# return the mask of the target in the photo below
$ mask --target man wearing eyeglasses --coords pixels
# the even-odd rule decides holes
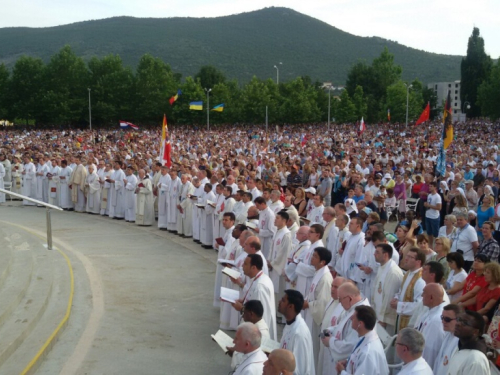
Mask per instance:
[[[399,373],[399,375],[433,375],[433,371],[422,356],[425,344],[424,338],[420,332],[415,329],[407,327],[400,331],[396,340],[396,352],[398,356],[403,362],[404,364]]]
[[[489,375],[490,371],[489,362],[486,356],[486,345],[482,336],[485,328],[485,324],[483,316],[476,312],[467,310],[457,317],[454,333],[459,340],[458,347],[459,350],[453,356],[450,361],[447,374],[460,375],[462,374],[467,375],[471,374],[478,375]]]
[[[437,355],[433,367],[434,375],[447,375],[449,366],[449,362],[451,358],[458,349],[458,342],[459,340],[454,334],[456,324],[457,316],[461,314],[463,310],[460,306],[454,304],[451,304],[444,306],[443,311],[440,317],[445,334],[443,340],[441,347]]]

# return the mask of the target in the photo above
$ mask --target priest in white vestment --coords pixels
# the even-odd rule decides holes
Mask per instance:
[[[4,179],[6,175],[5,168],[3,164],[4,163],[0,163],[0,188],[4,189]],[[5,193],[1,192],[0,193],[0,203],[2,203],[6,202],[6,200]]]
[[[167,229],[171,232],[176,232],[177,230],[178,212],[177,205],[179,202],[179,197],[181,193],[182,184],[180,179],[177,174],[177,170],[171,168],[170,173],[171,180],[170,187],[168,194],[168,210]]]
[[[113,172],[108,180],[110,184],[109,198],[110,202],[109,217],[120,220],[125,218],[125,199],[124,184],[124,180],[126,176],[122,169],[122,163],[119,161],[115,161],[114,166]]]
[[[48,176],[50,173],[50,167],[46,163],[43,157],[40,157],[36,172],[37,180],[37,199],[43,202],[48,203],[48,187],[49,183]]]
[[[275,214],[275,215],[280,211],[284,209],[284,205],[282,201],[280,200],[281,192],[277,190],[273,190],[270,195],[271,203],[269,207]]]
[[[19,158],[14,158],[14,162],[12,166],[12,184],[11,191],[18,194],[22,194],[22,179],[23,177],[22,172],[24,171],[23,164],[21,163]],[[12,198],[15,199],[17,198]]]
[[[341,255],[341,271],[340,275],[353,281],[359,282],[358,271],[358,267],[356,263],[356,255],[362,252],[365,242],[365,235],[362,231],[363,222],[360,218],[356,217],[349,221],[349,230],[351,234],[346,243],[345,248]]]
[[[274,224],[276,226],[277,230],[273,238],[271,251],[267,260],[269,270],[269,275],[273,283],[275,294],[275,299],[278,300],[279,296],[281,296],[285,289],[285,282],[283,274],[292,245],[292,241],[290,232],[287,227],[286,224],[288,220],[288,215],[285,211],[277,213]]]
[[[391,259],[393,248],[387,244],[378,244],[375,249],[375,259],[380,265],[377,272],[372,286],[371,303],[377,315],[378,322],[391,336],[395,334],[395,330],[397,315],[395,309],[391,308],[390,303],[398,291],[401,285],[403,277],[403,273],[400,267]]]
[[[237,311],[241,311],[245,302],[255,299],[260,300],[264,307],[264,313],[263,318],[268,326],[271,339],[277,340],[276,313],[276,309],[273,283],[269,277],[262,270],[264,263],[263,258],[257,254],[250,254],[244,259],[243,269],[244,273],[249,279],[244,288],[242,294],[242,298],[234,303],[233,306]]]
[[[294,355],[296,362],[296,369],[294,374],[312,375],[316,374],[313,349],[313,339],[310,331],[300,313],[304,302],[303,296],[297,291],[293,290],[286,290],[278,305],[278,311],[286,318],[286,323],[280,343],[282,349],[290,350]]]
[[[93,214],[100,214],[100,204],[101,186],[99,182],[99,178],[95,170],[94,165],[89,165],[85,183],[87,200],[86,205],[86,212]]]
[[[137,187],[137,177],[133,174],[133,170],[131,166],[128,166],[125,171],[126,175],[125,179],[123,180],[124,184],[125,204],[125,221],[133,223],[136,221],[136,196],[135,192]]]
[[[328,265],[331,259],[331,254],[325,247],[316,247],[311,258],[311,264],[316,270],[310,287],[305,297],[303,309],[304,313],[304,318],[313,338],[319,337],[321,324],[323,319],[324,312],[331,296],[331,286],[333,278],[327,265]],[[314,338],[313,343],[314,360],[317,364],[319,353],[319,341]]]
[[[225,199],[223,192],[224,188],[223,184],[217,183],[213,189],[215,196],[215,202],[213,232],[213,243],[212,245],[215,249],[215,243],[216,245],[215,239],[224,236],[224,229],[222,225],[222,216],[224,208],[223,204]]]
[[[71,190],[71,196],[74,207],[75,212],[85,212],[86,208],[86,203],[84,191],[85,191],[85,180],[87,175],[87,171],[83,164],[80,157],[76,157],[75,160],[76,167],[73,171],[68,184]]]
[[[297,275],[296,290],[302,293],[303,296],[307,296],[313,278],[316,273],[315,267],[311,265],[311,259],[315,248],[320,247],[325,247],[321,239],[323,234],[323,225],[315,224],[309,228],[308,238],[311,244],[307,251],[303,251],[300,258],[295,271]]]
[[[216,243],[216,248],[218,251],[218,260],[225,260],[227,255],[231,251],[232,245],[235,239],[232,235],[234,228],[235,217],[233,213],[227,213],[223,218],[223,224],[226,230],[225,236],[221,238],[223,245]],[[214,298],[213,303],[214,307],[221,307],[220,292],[221,286],[227,284],[227,276],[222,273],[224,267],[218,262],[216,266],[216,270],[214,292]]]
[[[154,208],[155,206],[155,219],[157,219],[158,215],[158,207],[159,193],[158,188],[159,180],[162,174],[161,173],[161,163],[158,162],[154,165],[153,169],[154,173],[152,181],[153,191],[153,193],[155,197]]]
[[[180,236],[187,237],[192,237],[193,233],[193,221],[192,214],[193,216],[192,200],[188,198],[194,193],[195,189],[194,185],[190,182],[191,176],[184,173],[181,177],[182,188],[178,205],[178,213],[177,232]]]
[[[247,220],[248,213],[248,209],[254,205],[253,201],[251,199],[252,195],[248,192],[243,192],[241,196],[241,200],[243,204],[243,206],[239,212],[237,214],[236,218],[236,222],[239,223],[244,224]]]
[[[357,306],[351,320],[352,329],[356,331],[358,335],[358,340],[347,360],[338,362],[336,366],[337,373],[341,375],[366,374],[381,375],[389,375],[389,369],[383,345],[377,333],[374,329],[376,325],[377,318],[374,310],[369,306]]]
[[[342,275],[342,255],[347,241],[351,235],[348,228],[349,218],[347,215],[344,214],[337,216],[335,224],[339,232],[335,232],[336,236],[335,239],[329,239],[330,241],[334,240],[332,247],[332,259],[331,266],[337,275]]]
[[[194,192],[190,198],[192,201],[192,217],[193,221],[192,225],[193,231],[193,241],[198,242],[196,243],[201,243],[200,239],[201,219],[201,213],[202,209],[197,207],[197,204],[201,203],[202,201],[201,197],[204,195],[204,183],[202,184],[201,180],[196,176],[193,180],[193,184],[195,188]]]
[[[267,361],[267,356],[260,348],[262,336],[257,326],[252,323],[245,322],[239,326],[234,339],[234,345],[233,349],[243,354],[241,362],[232,375],[261,375],[263,370],[264,362]]]
[[[275,215],[273,211],[268,207],[266,202],[263,197],[259,197],[254,200],[255,205],[259,211],[259,221],[258,226],[255,230],[257,233],[261,241],[262,251],[264,256],[268,257],[271,249],[272,243],[272,239],[276,231],[276,228],[274,224],[275,219]]]
[[[307,219],[309,220],[308,224],[311,225],[316,224],[325,225],[323,218],[324,205],[323,204],[323,199],[320,195],[315,195],[313,199],[313,208],[307,215]]]
[[[138,172],[139,176],[138,182],[136,190],[136,219],[135,224],[142,226],[152,226],[155,220],[154,203],[153,186],[151,180],[144,170],[140,169]]]
[[[103,216],[109,216],[110,202],[110,189],[111,185],[109,180],[113,171],[112,167],[111,169],[111,164],[108,163],[104,165],[104,167],[99,169],[98,172],[99,179],[101,186],[101,205],[100,214]]]
[[[221,222],[222,224],[222,219],[224,214],[230,212],[234,213],[233,209],[236,202],[232,196],[232,187],[230,186],[225,186],[227,187],[223,187],[222,193],[223,199],[221,205],[221,211],[218,216],[218,218]],[[220,225],[220,228],[219,237],[223,237],[226,229],[225,229],[223,225]],[[214,239],[218,237],[215,237],[215,230],[214,232]],[[214,227],[215,225],[215,219],[214,221]]]
[[[202,246],[207,249],[213,249],[213,230],[214,220],[213,216],[215,211],[216,197],[212,190],[212,186],[210,183],[206,183],[204,187],[204,193],[201,198],[200,213],[200,239]]]
[[[56,162],[55,158],[52,164],[52,167],[49,172],[48,179],[48,192],[49,204],[55,205],[59,205],[59,197],[60,193],[59,182],[59,176],[61,169],[57,164],[57,160]]]
[[[351,318],[355,311],[355,307],[361,305],[369,306],[369,301],[361,296],[359,289],[351,283],[344,283],[339,288],[339,300],[344,309],[344,311],[339,322],[334,326],[328,328],[329,336],[325,336],[322,340],[323,344],[328,348],[329,352],[335,362],[347,359],[358,341],[358,334],[352,327]]]
[[[162,230],[168,230],[168,194],[170,187],[171,182],[171,178],[169,174],[166,166],[161,166],[161,174],[159,178],[157,187],[158,195],[158,228]]]
[[[398,374],[401,375],[433,375],[433,371],[422,356],[425,341],[421,333],[413,328],[407,327],[399,331],[395,346],[397,355],[403,362],[404,364]],[[457,371],[449,374],[452,375],[456,375]],[[469,372],[466,374],[472,374],[475,372]]]
[[[66,210],[72,210],[74,206],[72,199],[71,190],[68,183],[71,177],[73,171],[68,165],[66,160],[61,160],[61,169],[58,176],[59,184],[58,183],[59,191],[59,206]]]
[[[456,319],[461,311],[459,305],[446,305],[443,309],[442,316],[443,316],[442,320],[444,335],[442,344],[433,366],[434,375],[448,375],[449,363],[454,354],[458,351],[458,345],[459,339],[454,334],[456,323]]]
[[[293,246],[288,259],[287,260],[287,264],[285,267],[285,289],[295,289],[297,280],[296,268],[300,261],[303,257],[302,254],[307,251],[311,244],[308,238],[309,234],[309,226],[301,226],[297,231],[295,237],[295,243]]]

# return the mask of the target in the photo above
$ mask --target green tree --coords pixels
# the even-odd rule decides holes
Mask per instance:
[[[478,90],[478,103],[481,107],[481,113],[485,116],[489,116],[491,120],[496,120],[500,118],[500,59],[495,66],[494,65],[489,76],[480,86]]]
[[[44,109],[42,113],[42,121],[46,122],[64,124],[80,122],[88,116],[88,71],[82,58],[76,56],[70,46],[65,46],[56,54],[52,57],[45,70],[46,91],[42,101],[42,105]]]
[[[385,106],[390,109],[391,113],[391,121],[406,123],[407,89],[403,81],[398,81],[387,88],[386,99]],[[422,111],[423,98],[420,90],[421,86],[417,82],[415,89],[411,88],[410,89],[408,97],[408,121],[410,122],[416,119]],[[386,115],[385,110],[381,115]]]
[[[356,108],[354,104],[351,99],[347,90],[343,90],[338,100],[335,100],[335,106],[334,104],[335,114],[335,118],[337,123],[352,123],[357,121]]]
[[[247,122],[254,123],[265,123],[265,107],[273,105],[273,94],[270,90],[270,85],[254,76],[250,82],[246,85],[244,87],[242,91],[242,119]],[[274,111],[269,110],[271,114]]]
[[[205,88],[214,88],[218,84],[226,83],[226,79],[223,73],[212,65],[208,65],[201,67],[199,72],[195,75],[194,79],[199,80],[202,87]]]
[[[134,79],[132,71],[128,68],[124,68],[121,58],[117,55],[110,55],[99,59],[95,56],[89,61],[88,66],[90,73],[90,82],[92,106],[92,120],[96,123],[109,123],[127,119],[131,121],[134,119],[133,106],[133,95]]]
[[[173,94],[179,89],[179,82],[176,81],[173,73],[170,67],[159,58],[155,58],[148,54],[144,54],[140,60],[137,68],[135,80],[136,104],[136,113],[135,118],[145,122],[150,122],[161,121],[164,113],[169,116],[173,113],[168,101]]]
[[[317,90],[311,85],[304,85],[303,79],[299,77],[283,84],[283,91],[282,95],[283,99],[282,103],[280,107],[281,121],[291,123],[311,122],[320,121],[321,117],[321,112],[316,101],[317,97]]]
[[[471,118],[478,117],[481,115],[479,104],[477,102],[478,87],[486,80],[490,73],[492,64],[491,58],[485,53],[484,42],[483,38],[480,35],[480,30],[474,26],[472,34],[469,38],[466,57],[462,59],[461,66],[461,84],[460,97],[462,103],[469,102],[471,107],[467,112],[467,116]]]
[[[5,89],[8,87],[9,79],[9,71],[3,63],[0,66],[0,119],[4,119],[7,117],[9,104],[8,101],[8,92],[11,90]]]
[[[357,119],[361,119],[362,117],[366,117],[367,113],[367,107],[368,109],[367,103],[364,98],[364,94],[363,89],[361,86],[357,86],[354,93],[352,101],[356,109],[356,115]]]

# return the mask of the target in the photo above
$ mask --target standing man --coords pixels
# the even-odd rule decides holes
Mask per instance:
[[[61,169],[59,173],[59,206],[65,210],[73,210],[73,204],[71,194],[71,190],[68,184],[70,178],[72,174],[72,169],[68,165],[66,160],[61,160]]]
[[[74,206],[75,212],[85,212],[85,197],[84,193],[85,187],[85,180],[87,175],[87,171],[83,164],[80,157],[77,157],[74,159],[76,166],[71,175],[69,182],[69,186],[71,190],[71,195]]]
[[[168,172],[167,166],[161,166],[161,174],[158,180],[157,188],[158,194],[158,229],[167,231],[168,221],[168,194],[170,187],[171,182],[171,178]]]
[[[390,303],[392,299],[401,287],[403,277],[403,273],[400,267],[392,259],[393,247],[387,244],[380,244],[375,247],[375,261],[380,264],[372,288],[371,304],[375,311],[378,318],[378,322],[391,336],[395,334],[395,330],[397,315],[395,310],[391,308]]]
[[[177,231],[178,212],[177,205],[179,201],[179,196],[181,192],[182,185],[181,180],[178,176],[177,170],[173,167],[170,171],[170,175],[171,179],[170,186],[168,193],[168,205],[167,209],[168,211],[167,228],[169,232],[174,233]]]
[[[37,179],[37,199],[43,202],[48,203],[48,184],[49,186],[48,176],[50,172],[50,167],[46,163],[43,156],[40,154],[36,173]]]
[[[422,204],[427,208],[425,216],[425,225],[426,231],[429,236],[429,245],[433,248],[434,239],[438,237],[439,230],[440,224],[440,212],[442,205],[442,200],[440,196],[437,191],[437,183],[433,181],[429,183],[429,191],[430,193],[427,197],[427,201]]]
[[[271,201],[270,208],[275,214],[275,215],[284,208],[284,204],[283,203],[280,199],[281,193],[277,190],[272,190],[270,196]]]
[[[87,199],[86,208],[86,212],[92,214],[100,214],[100,203],[101,187],[99,182],[99,178],[94,168],[95,168],[92,163],[88,168],[88,173],[86,177],[86,183],[85,181]]]
[[[288,213],[284,211],[280,211],[276,215],[274,224],[277,230],[273,237],[273,239],[271,251],[267,260],[269,271],[269,275],[273,283],[275,294],[275,299],[278,300],[278,295],[282,295],[285,288],[284,285],[284,279],[283,274],[292,245],[292,241],[290,232],[287,227],[286,224],[289,218]]]
[[[182,237],[192,237],[193,228],[192,209],[192,200],[188,197],[193,194],[195,189],[194,185],[191,182],[191,175],[184,173],[181,175],[181,179],[182,187],[180,197],[177,207],[179,211],[178,215],[177,230],[178,235]]]
[[[113,172],[112,167],[110,163],[106,163],[103,168],[99,169],[98,173],[100,181],[102,187],[101,202],[101,207],[100,214],[103,216],[109,216],[110,206],[110,190],[111,184],[109,180]]]
[[[377,321],[377,317],[375,311],[369,306],[357,306],[354,313],[351,318],[352,322],[352,329],[358,333],[359,340],[347,360],[339,361],[336,366],[337,373],[341,375],[362,374],[385,375],[389,375],[389,368],[383,346],[381,341],[374,329]]]
[[[303,307],[304,300],[302,294],[294,290],[286,290],[278,305],[278,311],[286,318],[286,323],[280,343],[282,349],[290,350],[294,354],[296,362],[296,374],[313,375],[315,374],[313,347],[311,333],[300,313]]]
[[[340,275],[353,281],[358,281],[357,278],[358,267],[355,263],[356,254],[362,253],[365,242],[365,235],[362,231],[363,221],[360,217],[354,217],[349,223],[349,231],[351,234],[347,240],[344,250],[340,249],[339,253],[341,256],[340,260],[341,264],[341,271]]]
[[[296,368],[295,358],[292,352],[284,349],[275,349],[269,354],[268,359],[264,364],[263,375],[293,375]]]
[[[296,268],[301,258],[303,252],[307,250],[311,244],[308,238],[309,234],[309,226],[302,226],[297,230],[295,243],[290,253],[285,270],[286,289],[295,289],[297,277]]]
[[[244,354],[239,365],[234,371],[233,375],[248,375],[261,374],[263,369],[264,363],[267,359],[266,355],[260,348],[262,335],[259,329],[255,324],[249,322],[245,322],[239,325],[234,341],[234,350]]]
[[[147,174],[146,174],[144,169],[140,169],[138,173],[139,177],[138,183],[136,191],[137,206],[136,219],[135,224],[142,226],[151,226],[154,222],[155,218],[154,205],[154,201],[153,188],[151,180]]]
[[[302,293],[303,296],[307,296],[309,290],[311,286],[313,278],[316,272],[316,268],[310,264],[315,247],[325,247],[321,239],[323,235],[324,229],[322,225],[318,224],[313,224],[309,229],[308,239],[312,243],[307,250],[302,252],[301,256],[295,270],[297,277],[296,290]]]
[[[202,195],[202,205],[205,207],[200,210],[200,218],[201,216],[200,225],[200,240],[203,248],[208,249],[213,249],[214,216],[213,215],[215,211],[216,196],[212,190],[212,184],[206,183],[204,186],[204,195]]]
[[[327,207],[331,206],[331,193],[333,182],[331,178],[330,177],[330,168],[328,167],[323,167],[321,172],[320,185],[318,186],[317,193],[323,200],[324,202],[324,206]]]
[[[218,260],[225,260],[227,257],[227,253],[231,250],[232,244],[235,239],[232,235],[234,229],[235,215],[231,212],[224,214],[222,223],[224,227],[226,232],[222,240],[224,243],[224,245],[220,245],[216,242],[216,248],[218,251]],[[220,294],[221,286],[226,286],[226,280],[227,276],[222,274],[223,266],[219,263],[217,263],[216,270],[216,277],[214,291],[214,307],[220,307]]]
[[[136,199],[135,192],[137,185],[137,177],[133,174],[133,170],[131,166],[127,166],[125,173],[126,175],[123,180],[124,188],[124,207],[125,211],[124,216],[126,221],[129,222],[134,223],[136,219]]]
[[[468,222],[468,217],[466,213],[459,212],[455,215],[457,220],[456,224],[457,228],[455,239],[453,240],[450,252],[455,252],[460,249],[463,253],[464,261],[464,268],[466,272],[469,272],[474,260],[475,255],[479,247],[478,237],[475,228],[471,226]]]
[[[323,220],[323,210],[324,212],[323,198],[319,195],[315,195],[313,199],[313,207],[311,211],[307,214],[307,218],[309,221],[309,225],[318,224],[325,225],[325,222]]]
[[[272,238],[276,232],[276,228],[274,224],[275,220],[275,215],[273,211],[268,207],[266,202],[264,198],[259,196],[258,198],[254,199],[255,206],[259,211],[259,222],[258,226],[255,230],[261,240],[263,254],[267,258],[270,252],[272,244]]]
[[[441,318],[444,332],[443,342],[433,366],[434,375],[447,375],[448,373],[450,360],[458,350],[458,345],[459,339],[454,335],[457,317],[464,311],[460,306],[453,304],[448,305],[444,306]]]
[[[331,253],[324,247],[315,247],[311,260],[311,264],[316,270],[310,287],[305,298],[303,307],[304,313],[304,318],[314,340],[313,341],[314,363],[317,363],[319,354],[319,341],[315,338],[319,337],[320,328],[325,310],[331,296],[331,287],[333,280],[331,273],[327,265],[331,262]]]
[[[399,375],[433,375],[432,369],[430,367],[422,356],[422,353],[424,349],[425,341],[421,333],[412,328],[404,328],[399,333],[395,343],[397,356],[402,360],[404,364],[399,373]]]

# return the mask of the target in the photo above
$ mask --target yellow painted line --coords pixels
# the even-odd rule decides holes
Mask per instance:
[[[67,255],[60,249],[56,248],[56,249],[65,259],[67,263],[70,275],[70,293],[69,297],[66,311],[65,315],[56,328],[37,353],[20,374],[20,375],[24,375],[29,373],[47,351],[58,334],[68,321],[71,313],[73,299],[74,293],[74,276],[71,262]],[[34,232],[22,226],[15,224],[3,222],[7,224],[18,227],[28,232],[41,239],[46,240],[46,239]]]

